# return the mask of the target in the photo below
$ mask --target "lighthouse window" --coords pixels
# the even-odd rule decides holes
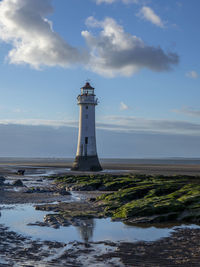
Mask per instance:
[[[86,109],[88,109],[88,106],[86,106]]]
[[[88,137],[85,137],[85,144],[88,144]]]

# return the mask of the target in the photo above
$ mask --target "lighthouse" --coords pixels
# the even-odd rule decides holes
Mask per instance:
[[[80,106],[79,129],[78,143],[76,157],[71,170],[80,171],[101,171],[102,169],[97,155],[96,142],[95,116],[95,108],[98,103],[98,99],[96,97],[94,93],[94,89],[89,82],[85,82],[87,83],[81,88],[81,92],[77,98],[79,107]]]

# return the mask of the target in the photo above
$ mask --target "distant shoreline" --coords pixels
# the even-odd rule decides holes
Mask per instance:
[[[163,158],[165,157],[161,158],[99,158],[100,162],[103,164],[119,164],[117,163],[124,164],[156,164],[169,165],[167,164],[180,165],[184,164],[188,165],[192,164],[193,165],[200,165],[200,158],[195,158],[175,157],[169,157]],[[0,164],[5,163],[22,163],[26,162],[39,163],[68,163],[73,163],[75,156],[71,158],[57,157],[0,157]]]

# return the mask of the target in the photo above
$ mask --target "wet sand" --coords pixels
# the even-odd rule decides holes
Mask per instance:
[[[200,175],[200,161],[190,160],[192,161],[168,160],[135,160],[135,162],[140,162],[134,164],[127,160],[127,164],[125,159],[121,160],[109,160],[102,160],[101,164],[103,168],[103,172],[98,173],[109,173],[113,174],[120,173],[146,174],[157,175],[159,174],[164,175]],[[10,174],[15,175],[18,169],[24,169],[30,173],[37,168],[45,168],[49,170],[62,169],[62,174],[69,174],[69,173],[77,175],[88,173],[95,173],[93,172],[75,172],[70,171],[71,166],[72,168],[73,159],[18,159],[0,159],[0,175],[8,175]],[[170,164],[164,163],[162,162],[170,162]]]

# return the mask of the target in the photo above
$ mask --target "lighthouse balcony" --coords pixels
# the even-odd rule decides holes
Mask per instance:
[[[98,103],[98,99],[94,96],[96,95],[91,95],[83,94],[85,95],[80,95],[77,97],[78,103],[79,104],[92,104],[97,105]]]

